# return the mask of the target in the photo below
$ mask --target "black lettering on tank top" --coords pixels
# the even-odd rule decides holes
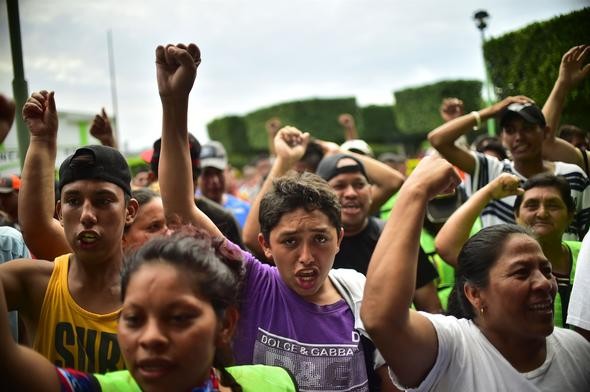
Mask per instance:
[[[64,322],[59,322],[55,328],[55,349],[57,356],[62,358],[55,360],[55,366],[74,368],[78,370],[90,373],[104,373],[109,371],[122,370],[117,367],[121,359],[121,354],[117,339],[116,334],[88,329],[78,326],[74,329],[71,324]],[[75,361],[75,357],[74,353],[77,353],[77,364]]]

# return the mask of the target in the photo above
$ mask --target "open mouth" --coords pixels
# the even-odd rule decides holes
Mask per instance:
[[[341,205],[341,212],[344,213],[353,214],[357,213],[361,210],[361,206],[357,203],[345,203]]]
[[[529,310],[535,313],[544,315],[548,314],[552,315],[553,313],[553,302],[551,301],[548,301],[539,303],[529,305]]]
[[[296,273],[295,277],[297,285],[303,289],[309,289],[313,288],[317,279],[319,275],[318,271],[314,269],[310,269],[306,270],[303,270]]]

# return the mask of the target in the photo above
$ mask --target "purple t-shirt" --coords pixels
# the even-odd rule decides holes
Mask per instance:
[[[301,391],[368,391],[367,373],[364,355],[359,334],[355,331],[353,314],[346,302],[342,299],[333,304],[322,306],[307,302],[290,289],[281,278],[276,267],[263,264],[246,251],[242,253],[246,274],[242,297],[243,301],[240,311],[240,319],[233,346],[237,364],[260,364],[280,366],[292,372]]]

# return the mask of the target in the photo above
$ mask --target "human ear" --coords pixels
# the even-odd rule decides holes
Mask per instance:
[[[344,234],[344,231],[342,227],[341,227],[338,233],[338,242],[337,244],[338,250],[339,252],[341,242],[343,238]]]
[[[273,257],[270,245],[265,239],[262,233],[258,233],[258,241],[262,250],[263,250],[265,257],[270,260],[273,260]]]
[[[465,283],[463,288],[465,296],[471,304],[477,311],[473,313],[477,314],[485,305],[481,295],[481,289],[468,283]]]
[[[239,318],[239,314],[238,309],[234,306],[229,306],[224,312],[224,316],[222,320],[220,320],[220,328],[216,338],[216,347],[225,347],[229,345],[234,334],[237,324]]]
[[[139,207],[139,205],[136,199],[132,198],[128,201],[126,208],[126,212],[125,221],[126,225],[129,225],[133,223],[136,217]]]
[[[55,207],[57,215],[58,218],[61,226],[63,227],[63,220],[61,208],[61,200],[58,200]]]

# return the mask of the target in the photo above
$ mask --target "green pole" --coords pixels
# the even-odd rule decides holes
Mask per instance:
[[[20,163],[21,170],[23,168],[26,152],[29,145],[29,134],[21,115],[23,106],[28,97],[28,88],[24,73],[22,50],[18,0],[7,0],[7,6],[12,58],[14,78],[12,83],[13,87],[13,93],[16,106],[16,114],[15,118],[17,130],[17,135]]]
[[[484,51],[485,37],[484,33],[484,29],[480,29],[481,33],[482,50],[482,54],[484,65],[485,76],[484,87],[486,103],[486,106],[491,106],[495,100],[493,94],[493,89],[492,84],[490,80],[488,68],[488,64],[485,58]],[[494,118],[489,118],[487,121],[487,127],[488,135],[492,136],[496,136],[495,122]]]

